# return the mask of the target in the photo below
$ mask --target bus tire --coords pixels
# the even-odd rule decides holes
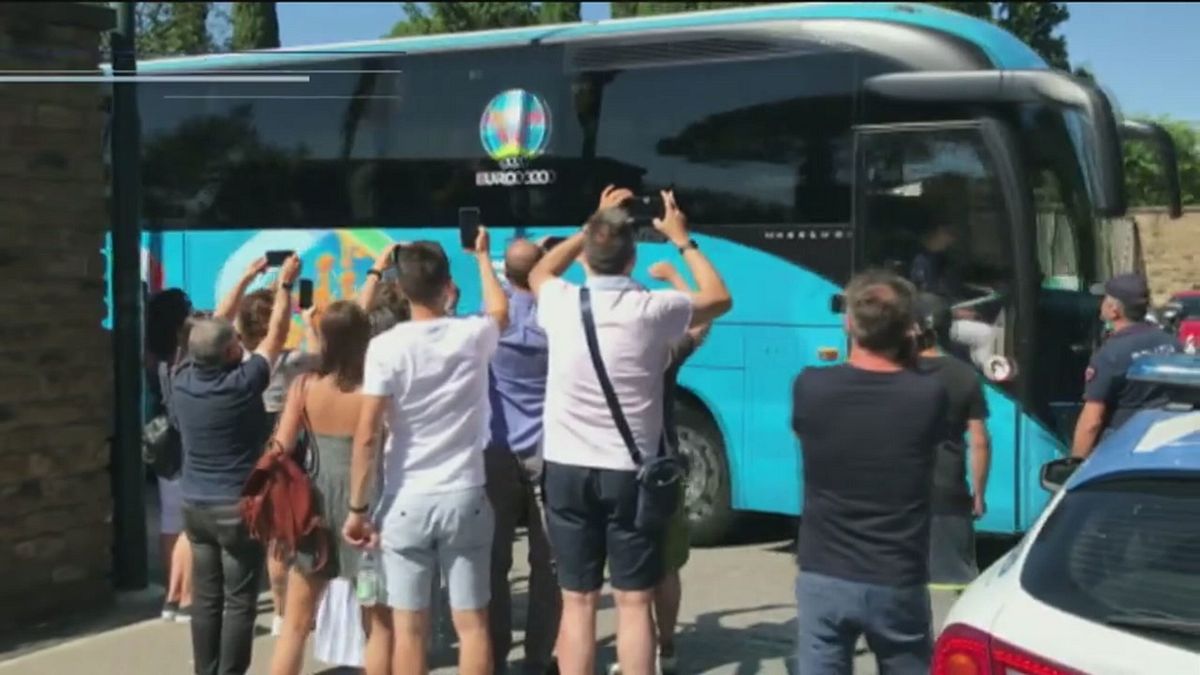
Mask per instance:
[[[689,522],[691,544],[698,546],[710,546],[722,543],[727,539],[734,522],[734,513],[731,503],[730,475],[723,437],[710,415],[696,405],[686,401],[676,400],[676,425],[679,438],[679,451],[688,462],[690,469],[686,487],[684,504]]]

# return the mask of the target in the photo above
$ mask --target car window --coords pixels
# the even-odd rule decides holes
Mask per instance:
[[[1063,611],[1121,630],[1200,652],[1200,479],[1140,479],[1111,481],[1081,488],[1066,495],[1039,533],[1030,550],[1021,578],[1022,586],[1037,599]]]
[[[1188,319],[1200,317],[1200,296],[1186,296],[1174,299],[1181,306],[1180,317]]]

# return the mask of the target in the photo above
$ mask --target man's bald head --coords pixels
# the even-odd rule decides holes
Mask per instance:
[[[539,246],[527,239],[517,239],[508,246],[505,254],[504,267],[506,277],[512,285],[524,290],[529,290],[529,275],[533,268],[542,257],[543,251]]]

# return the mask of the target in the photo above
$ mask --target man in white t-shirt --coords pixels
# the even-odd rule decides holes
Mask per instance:
[[[488,365],[508,320],[508,301],[491,265],[487,229],[481,228],[475,247],[485,307],[484,316],[447,317],[446,300],[453,285],[446,255],[432,244],[419,243],[403,247],[398,254],[398,281],[411,306],[411,319],[372,339],[367,352],[363,387],[365,399],[353,446],[349,514],[342,534],[356,546],[379,545],[382,550],[382,574],[388,604],[393,610],[395,649],[393,659],[396,672],[425,672],[425,652],[435,568],[444,572],[460,648],[458,672],[468,675],[491,675],[492,665],[487,609],[490,599],[489,567],[494,518],[485,490],[484,448],[489,438]],[[370,477],[385,415],[388,429],[383,466],[383,484],[379,534],[367,517]]]
[[[710,322],[730,309],[732,302],[725,284],[689,235],[684,217],[669,191],[662,194],[666,213],[653,224],[680,251],[699,289],[692,294],[673,290],[648,291],[629,277],[637,257],[629,215],[619,206],[633,196],[629,190],[608,188],[602,197],[600,210],[589,219],[582,231],[548,251],[529,276],[538,301],[538,321],[548,337],[549,355],[543,442],[548,530],[563,591],[563,609],[558,647],[559,670],[566,675],[585,675],[595,671],[595,613],[607,560],[618,611],[618,656],[622,672],[628,675],[649,675],[654,672],[654,628],[651,612],[653,593],[662,576],[662,532],[642,531],[634,525],[638,493],[635,463],[613,420],[588,351],[581,315],[580,288],[558,278],[582,252],[601,358],[641,456],[650,458],[658,452],[663,431],[663,377],[671,344],[682,338],[689,326]]]

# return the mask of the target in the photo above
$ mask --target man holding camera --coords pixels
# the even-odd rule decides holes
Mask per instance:
[[[681,339],[688,327],[711,321],[731,309],[732,301],[723,280],[688,235],[686,221],[670,192],[662,192],[664,212],[652,225],[679,249],[699,289],[692,294],[673,290],[648,291],[630,278],[636,258],[634,229],[622,204],[633,198],[631,191],[609,187],[603,192],[600,208],[578,233],[551,249],[530,272],[530,286],[538,299],[538,318],[550,345],[544,423],[545,490],[548,530],[563,591],[563,611],[558,644],[560,671],[569,675],[594,673],[596,609],[607,559],[618,613],[617,652],[623,674],[648,675],[654,672],[654,626],[651,612],[654,590],[663,575],[662,527],[649,527],[637,517],[644,498],[638,465],[657,456],[663,433],[663,378],[671,345]],[[582,289],[558,278],[581,254],[588,279]]]

